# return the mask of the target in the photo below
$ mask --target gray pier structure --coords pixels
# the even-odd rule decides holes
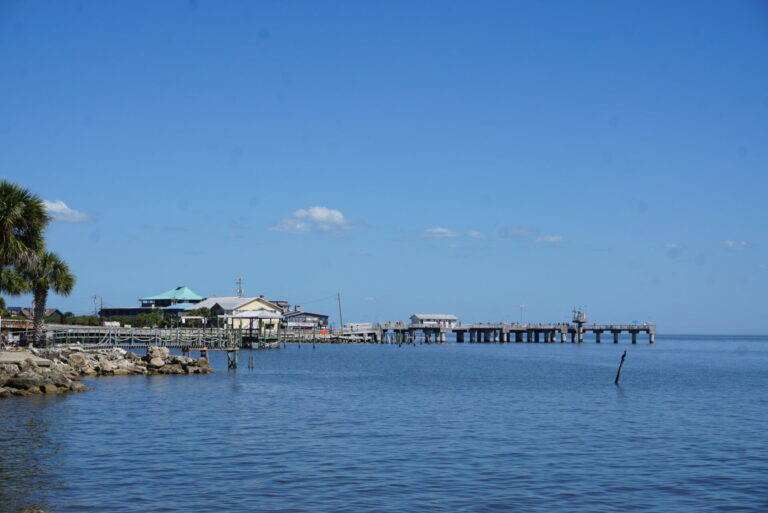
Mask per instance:
[[[631,336],[631,342],[636,345],[639,334],[647,334],[650,345],[655,342],[656,326],[650,324],[634,325],[605,325],[576,323],[540,324],[499,323],[493,324],[458,324],[451,326],[438,326],[429,324],[409,324],[404,322],[372,323],[369,329],[344,329],[343,338],[364,342],[383,343],[411,343],[418,341],[425,343],[445,343],[450,332],[454,335],[457,343],[567,343],[584,343],[586,334],[590,334],[595,343],[602,343],[604,333],[608,337],[612,334],[612,343],[618,343],[620,334],[627,333]]]

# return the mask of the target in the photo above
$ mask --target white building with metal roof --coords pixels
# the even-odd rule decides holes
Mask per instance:
[[[438,327],[453,327],[459,324],[459,320],[457,316],[452,314],[414,314],[410,317],[411,325],[415,326]]]

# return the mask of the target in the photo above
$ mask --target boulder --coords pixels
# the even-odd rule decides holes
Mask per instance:
[[[19,372],[19,368],[14,364],[7,364],[5,365],[0,365],[0,386],[3,386],[7,380],[14,376]]]
[[[193,363],[194,361],[192,358],[184,356],[172,356],[171,359],[171,363],[175,363],[183,365],[187,365]]]
[[[72,382],[70,386],[69,385],[69,390],[75,392],[80,392],[88,390],[86,386],[81,383],[77,382]]]
[[[168,359],[170,354],[170,350],[166,347],[154,346],[150,346],[147,350],[147,359],[150,360],[154,358],[160,358],[164,360]]]
[[[144,374],[146,371],[146,362],[144,367],[138,365],[130,361],[126,360],[122,360],[116,363],[116,370],[113,372],[117,375],[134,374]]]
[[[58,394],[60,393],[60,389],[56,385],[51,383],[48,383],[41,386],[40,389],[42,393],[50,395]]]
[[[150,368],[154,368],[156,369],[164,366],[165,365],[165,361],[161,358],[155,357],[156,358],[151,358],[148,363],[148,367]]]
[[[179,364],[167,364],[158,369],[158,372],[165,374],[185,374],[183,367]]]
[[[100,372],[105,373],[112,373],[118,368],[117,364],[113,360],[106,359],[99,362]]]
[[[72,381],[68,375],[54,369],[55,370],[48,370],[42,374],[43,378],[48,382],[53,384],[58,387],[68,387]]]
[[[93,370],[94,365],[92,360],[84,353],[73,353],[68,357],[67,363],[77,372],[81,374],[89,372]]]
[[[38,366],[35,360],[35,358],[31,357],[27,357],[29,358],[24,359],[19,365],[21,372],[25,371],[38,368]]]
[[[0,386],[0,398],[4,398],[9,397],[12,395],[12,391],[9,389]]]
[[[39,374],[31,370],[22,372],[11,378],[6,381],[5,387],[10,388],[28,390],[34,390],[45,384],[45,379]]]

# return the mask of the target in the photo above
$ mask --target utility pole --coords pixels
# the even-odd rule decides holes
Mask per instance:
[[[337,293],[338,306],[339,310],[340,327],[341,331],[341,335],[343,338],[343,320],[342,313],[341,298],[340,293]]]
[[[99,315],[99,311],[103,308],[103,301],[101,296],[93,296],[92,298],[94,305],[94,315],[97,316]]]
[[[236,293],[237,297],[243,297],[244,295],[244,290],[243,286],[244,280],[241,276],[235,280],[235,284],[237,285],[237,289]]]

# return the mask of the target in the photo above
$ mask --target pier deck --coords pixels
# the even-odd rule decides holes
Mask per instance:
[[[457,343],[506,343],[515,342],[552,343],[556,342],[565,343],[569,338],[571,343],[583,343],[585,334],[593,334],[595,343],[601,343],[602,333],[610,333],[613,337],[613,343],[618,343],[620,334],[625,333],[630,335],[632,344],[636,344],[638,334],[643,333],[648,335],[649,344],[655,341],[656,327],[650,324],[636,325],[584,325],[564,323],[558,324],[509,324],[505,323],[489,324],[462,324],[451,326],[441,326],[418,324],[390,323],[373,324],[369,330],[344,330],[344,336],[384,343],[388,342],[401,343],[419,339],[424,342],[446,342],[447,334],[454,333]]]

